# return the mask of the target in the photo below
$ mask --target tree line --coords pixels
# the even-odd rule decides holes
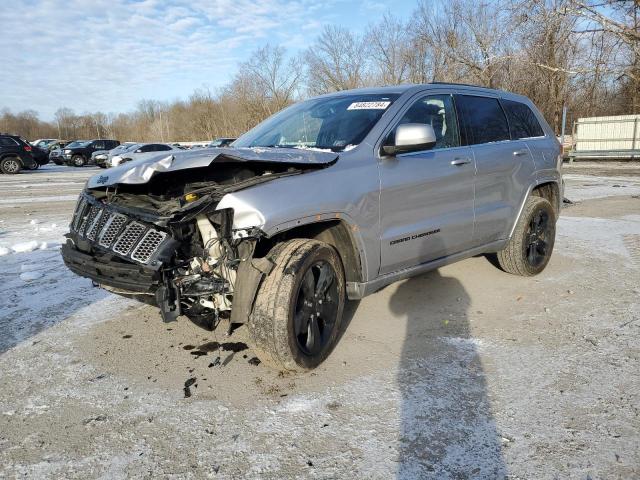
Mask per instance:
[[[559,133],[563,106],[567,107],[571,119],[588,116],[640,113],[640,1],[633,0],[419,0],[410,18],[403,19],[388,13],[360,34],[340,26],[327,25],[307,50],[292,56],[281,46],[266,44],[238,66],[237,73],[227,85],[214,91],[205,88],[194,91],[187,99],[171,102],[142,100],[134,111],[123,113],[76,113],[66,107],[56,111],[54,121],[41,121],[35,111],[13,113],[5,109],[0,114],[0,130],[19,134],[29,139],[54,137],[68,139],[112,138],[142,141],[182,141],[210,139],[221,136],[238,136],[272,114],[292,103],[310,96],[359,87],[409,83],[450,82],[465,83],[512,91],[529,96],[541,110],[552,127]]]

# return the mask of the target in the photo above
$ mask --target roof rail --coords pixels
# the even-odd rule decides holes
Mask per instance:
[[[470,84],[464,83],[449,82],[433,81],[435,82],[430,82],[431,84],[440,85],[449,85],[464,86],[489,89],[491,88],[487,87],[482,87],[484,86]]]

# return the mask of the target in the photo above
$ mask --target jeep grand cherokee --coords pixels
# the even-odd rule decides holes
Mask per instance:
[[[208,328],[215,328],[222,318],[247,325],[253,346],[260,359],[281,369],[302,370],[314,368],[326,358],[338,338],[346,298],[359,299],[391,283],[478,254],[488,254],[503,271],[527,277],[542,272],[551,257],[562,190],[560,145],[541,115],[528,98],[505,92],[449,83],[340,91],[305,101],[277,113],[235,141],[234,147],[167,153],[123,165],[90,178],[78,202],[62,256],[70,269],[111,291],[157,305],[165,321],[172,321],[183,315]]]

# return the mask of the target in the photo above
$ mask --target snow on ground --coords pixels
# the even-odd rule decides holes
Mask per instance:
[[[640,195],[640,177],[598,177],[591,175],[569,174],[564,174],[563,176],[566,185],[565,196],[573,201],[580,201],[592,199],[616,196],[625,196]]]
[[[89,169],[67,173],[68,167],[45,167],[37,171],[15,176],[0,176],[0,205],[13,207],[26,203],[39,203],[64,202],[67,206],[39,215],[14,208],[2,212],[0,223],[0,329],[0,353],[36,333],[66,318],[77,309],[105,297],[105,293],[97,289],[87,289],[87,281],[72,274],[65,268],[59,253],[60,246],[64,241],[74,203],[87,178],[95,170]],[[72,176],[78,178],[77,182],[61,181],[45,172],[58,172],[64,174],[63,179]],[[31,190],[34,185],[49,185],[46,189]],[[66,193],[58,196],[50,195],[54,190]],[[34,177],[50,180],[34,183]],[[28,196],[35,193],[40,196]]]
[[[599,202],[615,197],[635,195],[639,177],[614,178],[567,174],[566,198],[584,203],[564,208],[558,227],[556,250],[548,269],[537,278],[522,278],[502,274],[482,258],[475,258],[393,285],[349,307],[344,321],[350,323],[340,343],[325,364],[312,373],[292,375],[249,364],[252,352],[193,354],[194,346],[226,340],[222,332],[206,332],[186,321],[163,325],[156,309],[108,294],[67,271],[58,255],[75,201],[37,201],[54,193],[35,184],[58,183],[60,196],[77,195],[92,169],[47,168],[17,176],[0,176],[0,198],[8,201],[0,206],[0,477],[57,478],[371,478],[432,479],[465,478],[640,478],[638,410],[640,391],[637,363],[640,316],[640,263],[635,262],[640,228],[639,199],[621,199],[625,212],[597,213]],[[189,399],[184,396],[185,380],[195,378]],[[242,327],[228,341],[246,341]],[[217,355],[224,366],[212,366]]]

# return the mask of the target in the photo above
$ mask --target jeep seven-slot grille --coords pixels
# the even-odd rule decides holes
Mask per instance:
[[[83,197],[78,202],[71,224],[72,231],[87,240],[112,251],[121,256],[127,257],[137,262],[145,264],[149,262],[167,238],[166,232],[159,231],[144,224],[129,218],[123,214],[112,211],[101,204],[93,204]]]
[[[142,263],[147,263],[153,254],[165,238],[167,233],[153,230],[149,230],[140,242],[135,248],[131,254],[131,258]]]
[[[132,248],[140,239],[146,228],[144,225],[136,222],[130,222],[125,228],[116,241],[113,247],[112,246],[113,251],[122,255],[128,255]]]
[[[110,213],[105,225],[99,235],[99,245],[108,248],[112,245],[118,234],[122,228],[127,222],[127,218],[126,215]]]

